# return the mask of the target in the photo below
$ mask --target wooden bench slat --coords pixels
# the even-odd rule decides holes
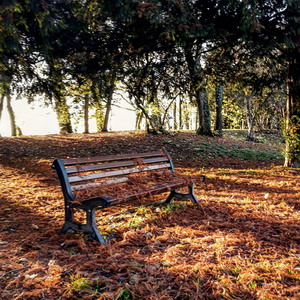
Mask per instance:
[[[141,197],[143,197],[153,195],[170,191],[172,189],[177,189],[182,187],[187,186],[187,184],[183,182],[177,182],[173,183],[167,183],[155,186],[150,189],[134,194],[128,195],[126,195],[126,201],[128,201],[140,198]],[[119,200],[118,198],[115,198],[111,199],[111,205],[114,205],[124,201],[123,199]]]
[[[85,184],[71,186],[71,190],[74,191],[76,191],[84,189],[94,188],[103,186],[113,184],[122,183],[128,181],[128,177],[122,177],[120,178],[108,180],[104,182],[93,182]]]
[[[68,174],[75,173],[79,173],[91,171],[101,170],[113,168],[124,167],[133,166],[137,163],[133,160],[124,161],[126,160],[118,162],[105,163],[97,165],[79,166],[66,168],[67,175]],[[156,163],[169,161],[170,160],[166,157],[157,157],[153,158],[147,158],[143,160],[143,163],[146,164]]]
[[[104,162],[111,161],[115,161],[127,159],[141,158],[146,157],[151,157],[164,156],[166,155],[162,152],[158,151],[154,152],[142,153],[127,154],[115,155],[105,156],[86,158],[76,158],[62,159],[62,161],[66,167],[68,165],[91,163]]]
[[[108,177],[110,177],[122,175],[127,175],[132,173],[136,173],[154,170],[169,168],[171,168],[170,162],[166,164],[154,165],[153,165],[142,168],[136,168],[124,169],[115,171],[111,171],[100,173],[86,175],[69,177],[69,182],[72,183],[86,180],[90,180]]]

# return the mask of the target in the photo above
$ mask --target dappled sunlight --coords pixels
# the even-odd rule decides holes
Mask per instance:
[[[188,175],[195,181],[195,191],[200,204],[196,206],[189,201],[175,201],[170,205],[150,205],[165,198],[167,194],[153,196],[140,202],[132,202],[97,211],[97,224],[101,233],[110,237],[106,246],[99,244],[80,233],[69,232],[65,235],[58,234],[64,219],[63,196],[55,174],[51,169],[52,158],[61,150],[63,156],[74,156],[77,152],[81,154],[98,152],[98,142],[107,145],[105,156],[111,153],[113,143],[121,145],[125,138],[137,152],[143,135],[116,135],[105,139],[103,134],[99,140],[94,136],[79,140],[78,136],[36,138],[31,136],[27,142],[16,139],[5,139],[4,149],[19,147],[8,159],[2,155],[0,159],[0,238],[1,266],[0,270],[2,298],[27,299],[37,299],[46,296],[50,299],[59,295],[63,299],[88,298],[115,299],[123,289],[128,289],[137,300],[149,293],[149,299],[214,299],[218,298],[233,299],[267,299],[292,298],[300,294],[299,233],[300,223],[299,200],[299,173],[277,166],[249,168],[249,162],[239,161],[240,168],[210,167],[214,160],[204,161],[202,157],[194,158],[194,165],[181,160],[181,145],[171,148],[176,163],[181,164],[178,173]],[[161,137],[151,138],[151,149],[159,148]],[[207,182],[198,182],[201,174],[207,175]],[[29,142],[28,148],[21,148]],[[27,155],[19,156],[21,152]],[[79,219],[84,217],[79,213]]]

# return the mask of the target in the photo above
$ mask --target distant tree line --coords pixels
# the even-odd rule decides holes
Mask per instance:
[[[137,112],[136,128],[140,128],[142,119],[149,132],[164,132],[167,128],[179,129],[189,122],[189,107],[196,107],[197,133],[213,136],[216,132],[222,135],[222,128],[248,127],[248,140],[254,140],[254,128],[265,129],[282,128],[286,143],[286,166],[296,166],[300,164],[300,0],[243,1],[235,0],[151,0],[145,1],[131,0],[3,0],[0,5],[0,119],[5,98],[12,122],[12,135],[18,134],[11,103],[11,95],[16,94],[32,101],[39,95],[44,95],[45,104],[54,106],[60,127],[67,132],[72,132],[71,117],[67,100],[71,98],[85,119],[85,133],[89,132],[90,107],[94,108],[98,131],[107,131],[109,116],[116,94],[123,94]]]

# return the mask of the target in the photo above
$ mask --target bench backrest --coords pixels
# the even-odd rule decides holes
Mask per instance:
[[[98,157],[82,158],[55,159],[51,167],[57,170],[64,195],[70,200],[75,200],[74,191],[76,191],[92,187],[97,187],[103,185],[120,183],[128,181],[128,175],[135,173],[143,173],[155,170],[169,170],[170,172],[174,172],[174,167],[170,156],[167,151],[161,149],[161,151],[142,153],[115,155]]]

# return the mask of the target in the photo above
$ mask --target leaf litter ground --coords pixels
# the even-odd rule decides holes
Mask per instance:
[[[300,299],[300,293],[300,207],[299,172],[281,167],[282,162],[277,150],[272,146],[219,138],[215,139],[201,137],[188,133],[165,136],[116,133],[112,134],[0,138],[0,299],[266,299]],[[200,201],[199,207],[184,201],[165,206],[138,205],[134,202],[114,207],[98,213],[99,229],[103,232],[113,237],[106,246],[100,245],[79,233],[58,234],[63,221],[63,201],[56,174],[49,168],[54,157],[78,157],[152,151],[164,147],[170,152],[179,173],[194,176],[205,174],[208,178],[206,183],[196,185],[196,193]],[[165,195],[157,195],[151,201],[162,200]]]

